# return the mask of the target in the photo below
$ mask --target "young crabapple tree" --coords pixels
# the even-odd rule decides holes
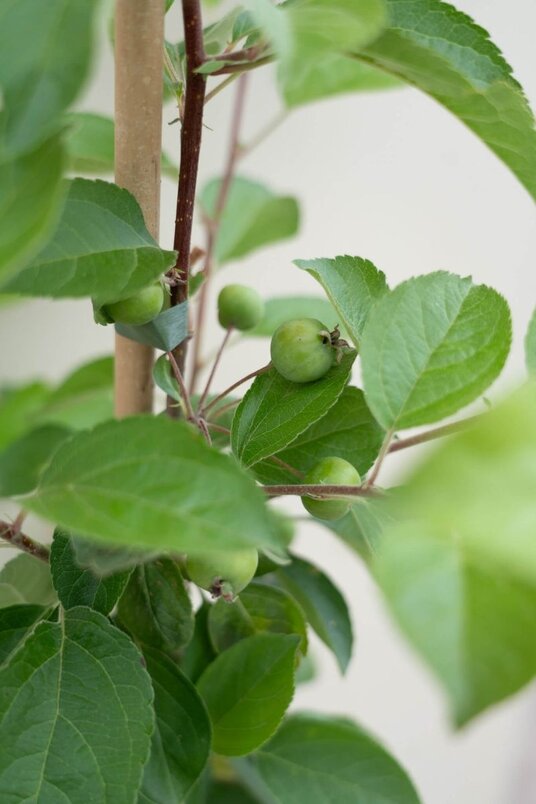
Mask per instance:
[[[313,290],[304,296],[259,297],[256,275],[223,287],[218,298],[219,342],[207,343],[215,271],[297,233],[299,214],[297,200],[242,173],[240,161],[294,109],[339,94],[417,87],[451,112],[493,151],[532,197],[536,199],[536,135],[532,113],[511,69],[486,32],[462,12],[439,0],[252,0],[204,8],[199,0],[116,0],[111,26],[102,25],[102,9],[95,0],[17,0],[0,12],[0,284],[4,303],[31,297],[87,299],[87,315],[114,337],[114,354],[86,363],[55,386],[38,380],[4,389],[0,398],[0,494],[17,507],[0,522],[1,539],[20,552],[0,571],[0,801],[48,804],[242,804],[418,804],[417,787],[393,756],[359,724],[339,716],[289,710],[296,686],[315,673],[308,636],[315,632],[344,674],[352,657],[354,629],[336,579],[294,550],[294,532],[305,515],[360,555],[403,634],[444,687],[455,727],[460,727],[529,683],[535,674],[536,572],[536,390],[530,376],[505,400],[493,391],[488,407],[481,402],[508,358],[513,333],[508,303],[495,289],[443,269],[412,277],[398,285],[374,263],[375,254],[296,256],[293,266]],[[115,60],[115,119],[73,109],[90,68],[96,30],[108,30]],[[201,187],[197,180],[207,104],[218,94],[228,105],[231,125],[222,173]],[[272,73],[286,113],[246,143],[241,126],[254,72]],[[261,339],[271,355],[250,372],[238,370],[229,388],[218,382],[218,368],[239,340]],[[392,454],[428,441],[437,443],[395,490],[387,488],[382,467]],[[173,104],[179,168],[161,151],[162,107]],[[161,171],[177,182],[177,208],[159,208]],[[536,315],[525,338],[528,375],[536,372]],[[51,543],[35,539],[28,513],[50,526]],[[173,243],[159,243],[159,217],[174,222]],[[164,38],[165,15],[183,26],[180,40]],[[294,497],[294,516],[282,513],[278,500]],[[191,237],[194,214],[202,224],[203,238]],[[168,401],[155,403],[155,384]]]

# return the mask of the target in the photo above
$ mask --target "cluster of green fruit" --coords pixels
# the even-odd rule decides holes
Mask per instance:
[[[331,331],[321,322],[311,317],[286,321],[274,333],[271,342],[271,362],[275,369],[288,381],[296,383],[307,383],[319,380],[329,371],[340,355],[340,342],[338,330]],[[256,573],[258,562],[257,550],[251,549],[188,557],[186,568],[191,580],[217,597],[230,601],[248,585]],[[169,306],[169,294],[161,280],[157,281],[128,298],[95,309],[96,320],[100,323],[120,323],[137,326],[147,323]],[[246,331],[258,326],[264,315],[264,304],[257,292],[251,288],[236,283],[222,288],[218,298],[218,317],[222,328]],[[324,457],[304,477],[304,484],[325,485],[360,485],[361,477],[353,465],[339,457]],[[315,517],[326,520],[336,520],[345,515],[350,508],[350,500],[343,498],[322,499],[304,495],[302,502],[307,511]]]

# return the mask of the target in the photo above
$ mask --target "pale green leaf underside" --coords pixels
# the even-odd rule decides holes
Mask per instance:
[[[341,68],[340,55],[364,46],[378,35],[386,23],[386,10],[384,0],[362,0],[358,3],[353,0],[301,0],[275,8],[266,0],[249,0],[247,5],[266,38],[271,44],[279,60],[278,79],[285,102],[290,106],[337,91],[338,78],[337,71]],[[360,83],[359,71],[346,68],[342,79],[351,88]]]
[[[466,550],[464,545],[437,535],[426,523],[411,523],[391,528],[376,561],[376,577],[402,630],[443,682],[448,692],[455,722],[461,725],[484,709],[510,695],[529,682],[536,673],[536,633],[534,622],[536,607],[536,586],[515,579],[497,567],[489,567],[481,557]]]
[[[20,604],[33,604],[45,606],[49,606],[57,603],[57,597],[53,586],[49,565],[27,554],[20,554],[6,563],[0,571],[0,608]]]
[[[345,255],[332,258],[323,258],[307,260],[294,260],[294,264],[311,274],[323,287],[331,303],[340,316],[340,322],[349,334],[355,346],[359,347],[361,336],[372,305],[388,289],[385,277],[369,260]]]
[[[64,157],[60,139],[57,135],[37,146],[33,150],[0,163],[0,284],[5,283],[32,259],[46,241],[57,221],[64,193],[64,189],[61,182]]]
[[[0,117],[0,158],[3,150],[11,155],[31,150],[58,129],[60,115],[74,99],[84,80],[89,66],[94,14],[98,4],[93,0],[48,0],[45,4],[34,0],[16,0],[16,2],[4,2],[0,10],[0,85],[3,90],[4,108]]]
[[[329,801],[339,804],[419,804],[419,797],[409,778],[393,757],[371,737],[354,723],[343,718],[301,713],[288,717],[275,736],[247,761],[253,780],[257,779],[279,804],[294,804],[299,801],[311,804],[325,804]]]
[[[114,120],[99,114],[84,112],[73,112],[66,115],[65,120],[68,125],[65,140],[69,168],[72,172],[87,174],[108,174],[114,171],[115,146],[114,139]],[[161,159],[161,169],[162,173],[176,179],[178,174],[178,169],[164,152]]]
[[[103,804],[131,804],[139,785],[143,766],[147,758],[153,725],[152,692],[148,675],[142,668],[140,654],[125,636],[98,613],[79,607],[66,612],[63,624],[47,622],[41,623],[0,673],[0,799],[7,804],[15,804],[22,800],[53,804],[59,801],[80,804],[99,801]]]
[[[422,466],[409,481],[402,495],[404,523],[387,528],[375,563],[376,575],[399,624],[446,686],[457,723],[461,723],[522,687],[536,672],[536,632],[534,614],[536,607],[536,507],[534,491],[536,484],[536,391],[532,384],[493,411],[484,415],[478,424],[444,444]]]
[[[536,133],[533,116],[521,88],[512,76],[511,69],[483,29],[478,26],[465,14],[438,0],[386,0],[389,16],[389,25],[385,31],[356,57],[410,83],[429,94],[452,112],[481,138],[512,171],[532,196],[536,199]]]
[[[69,430],[63,427],[54,425],[45,425],[29,432],[8,446],[6,450],[0,453],[0,497],[11,497],[31,492],[36,487],[40,473],[49,461],[53,453],[70,434]]]
[[[99,358],[81,366],[68,375],[53,391],[38,415],[38,421],[57,424],[76,429],[88,428],[113,417],[114,360],[112,356]]]
[[[274,542],[272,526],[262,493],[255,488],[254,481],[241,470],[233,459],[212,449],[188,424],[159,417],[141,416],[103,424],[91,431],[78,434],[62,445],[45,471],[34,495],[24,498],[24,506],[76,533],[105,541],[112,545],[178,551],[219,549],[269,545]]]
[[[237,409],[233,422],[231,440],[233,452],[245,466],[251,466],[266,457],[275,454],[290,444],[316,420],[323,416],[338,399],[346,384],[355,358],[355,351],[344,355],[340,365],[333,366],[323,378],[314,382],[300,384],[287,381],[273,368],[257,377]]]
[[[210,714],[213,727],[213,751],[228,756],[244,755],[252,751],[268,739],[275,731],[292,699],[294,688],[295,655],[301,638],[294,635],[270,634],[259,634],[242,640],[218,656],[201,677],[197,686]]]
[[[295,198],[277,195],[264,185],[242,177],[235,177],[231,184],[216,242],[216,255],[218,262],[223,263],[244,257],[249,253],[271,243],[291,237],[296,233],[299,223],[299,210]],[[209,218],[213,215],[221,182],[215,178],[202,189],[199,202],[204,212]]]
[[[480,396],[499,374],[508,355],[511,338],[511,321],[507,303],[497,292],[483,285],[474,286],[469,278],[462,278],[446,272],[437,272],[407,280],[376,303],[365,329],[361,345],[361,363],[365,395],[373,415],[385,429],[401,429],[436,421],[449,415]]]
[[[99,180],[76,179],[70,182],[66,202],[57,228],[46,246],[23,271],[3,288],[7,291],[35,296],[68,297],[91,296],[100,304],[126,297],[147,285],[174,263],[176,253],[161,250],[146,229],[141,211],[136,201],[126,190]]]

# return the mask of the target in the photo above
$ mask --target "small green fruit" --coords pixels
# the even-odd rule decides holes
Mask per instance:
[[[260,296],[254,289],[238,284],[231,284],[223,288],[218,297],[218,314],[220,325],[226,329],[230,327],[242,331],[254,328],[261,320],[264,314],[264,304]]]
[[[221,597],[226,600],[231,601],[248,585],[254,576],[257,568],[258,558],[257,550],[252,547],[240,550],[232,551],[214,551],[204,554],[188,554],[186,561],[186,570],[189,578],[198,586],[212,593],[213,597]]]
[[[164,290],[159,280],[152,285],[125,299],[109,304],[102,308],[103,314],[114,322],[129,325],[137,326],[145,324],[154,319],[161,312],[164,302]]]
[[[329,331],[325,325],[316,319],[306,318],[292,320],[284,323],[274,333],[271,343],[271,356],[272,362],[277,371],[289,381],[297,383],[305,383],[317,380],[324,376],[333,364],[335,356],[335,350],[332,345]]]
[[[322,459],[306,474],[304,482],[308,484],[341,485],[361,485],[360,475],[353,465],[340,457],[327,457]],[[320,499],[304,496],[302,502],[306,510],[312,515],[320,519],[333,520],[339,519],[347,513],[351,505],[351,501],[344,498]]]

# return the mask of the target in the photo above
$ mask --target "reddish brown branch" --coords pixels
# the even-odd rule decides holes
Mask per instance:
[[[49,551],[45,546],[35,541],[20,530],[16,523],[10,524],[4,521],[0,521],[0,538],[8,542],[14,547],[19,549],[47,563],[49,562]]]
[[[269,485],[261,486],[262,490],[269,496],[284,496],[288,495],[307,496],[311,495],[318,498],[337,497],[378,497],[383,495],[379,490],[372,487],[345,485],[309,484],[297,484],[285,485]]]
[[[181,131],[181,146],[179,178],[175,224],[174,249],[178,252],[177,261],[172,273],[179,276],[180,282],[171,289],[171,304],[175,305],[187,300],[193,215],[201,142],[206,78],[195,70],[202,65],[205,59],[201,10],[199,0],[182,0],[186,63],[186,83],[184,109]],[[187,346],[187,340],[174,349],[174,355],[181,372],[184,372]],[[172,415],[177,415],[177,408],[168,399],[168,412]]]

